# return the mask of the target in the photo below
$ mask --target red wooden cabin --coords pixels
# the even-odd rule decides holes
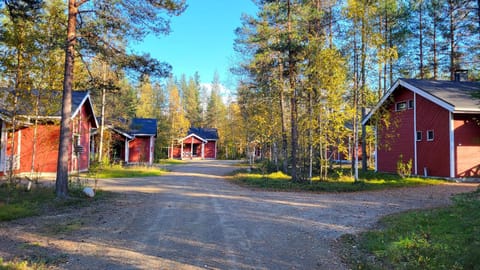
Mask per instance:
[[[59,112],[48,115],[35,116],[19,110],[16,117],[17,121],[14,132],[12,137],[12,113],[4,113],[0,120],[1,131],[0,140],[1,144],[0,151],[0,175],[5,175],[13,165],[13,172],[18,175],[34,173],[38,176],[43,175],[55,174],[57,166],[59,138],[60,134],[60,116]],[[72,113],[71,120],[72,142],[69,149],[69,172],[88,171],[90,162],[90,150],[91,132],[92,128],[97,128],[97,124],[89,92],[83,91],[76,91],[72,93]],[[59,92],[51,92],[52,96],[51,102],[60,101],[54,97],[60,97]],[[21,103],[25,109],[26,103]],[[40,112],[46,111],[40,107]],[[37,125],[34,124],[34,120],[37,120]]]
[[[480,90],[480,82],[422,80],[412,79],[400,79],[391,88],[363,121],[363,124],[377,125],[376,170],[384,172],[396,172],[398,161],[402,155],[404,163],[412,159],[412,174],[419,175],[457,178],[480,177],[480,98],[478,94]]]
[[[141,118],[133,118],[130,123],[129,129],[125,131],[119,128],[109,128],[118,136],[115,136],[114,153],[124,164],[147,164],[151,165],[154,161],[155,139],[157,135],[157,119]]]
[[[197,128],[191,127],[188,132],[186,137],[179,139],[169,151],[169,158],[183,159],[185,158],[194,159],[192,158],[207,159],[217,159],[217,142],[219,138],[217,128]]]

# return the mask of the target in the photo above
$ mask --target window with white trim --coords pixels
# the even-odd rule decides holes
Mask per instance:
[[[395,110],[398,111],[402,111],[407,109],[407,102],[405,101],[401,102],[399,102],[395,104]]]
[[[427,130],[427,141],[433,141],[434,139],[434,131],[432,130]]]
[[[414,100],[409,100],[408,103],[408,107],[409,109],[413,109],[414,107]]]
[[[416,141],[422,141],[422,131],[417,131],[416,134]]]

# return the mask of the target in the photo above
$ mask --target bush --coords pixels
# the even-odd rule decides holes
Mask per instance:
[[[410,158],[408,162],[404,162],[403,159],[403,155],[401,155],[400,154],[399,159],[397,162],[397,172],[399,176],[403,178],[410,177],[412,172],[412,163],[414,162]]]

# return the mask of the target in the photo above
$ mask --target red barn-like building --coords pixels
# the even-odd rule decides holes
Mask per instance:
[[[367,115],[362,124],[372,124],[377,126],[376,169],[383,172],[397,172],[397,163],[401,157],[404,163],[412,159],[412,174],[419,175],[455,178],[480,177],[480,82],[419,80],[415,79],[399,79],[389,90],[371,112]]]
[[[47,110],[43,108],[39,108],[42,115],[36,116],[29,114],[23,110],[28,107],[29,102],[24,100],[20,103],[22,107],[18,112],[17,110],[15,131],[12,137],[12,114],[5,109],[0,116],[0,125],[1,129],[0,138],[0,175],[5,175],[13,165],[13,173],[19,175],[33,173],[41,175],[55,174],[57,169],[58,151],[60,132],[60,114],[59,112],[48,115],[43,114]],[[72,94],[72,113],[71,120],[72,142],[69,148],[69,162],[68,164],[69,172],[86,171],[89,169],[90,161],[90,150],[91,132],[92,128],[97,128],[97,124],[89,92],[83,91],[74,91]],[[57,103],[61,95],[57,92],[48,92],[51,96],[50,103]],[[49,104],[50,108],[60,107],[60,104]],[[35,93],[31,93],[30,96],[35,96]],[[34,124],[34,120],[37,120],[37,125]],[[10,161],[13,156],[13,163]]]
[[[185,158],[194,159],[192,158],[209,159],[217,159],[217,142],[219,138],[217,128],[197,128],[191,127],[188,132],[187,136],[183,138],[178,140],[176,144],[170,149],[169,154],[169,158],[183,159]]]

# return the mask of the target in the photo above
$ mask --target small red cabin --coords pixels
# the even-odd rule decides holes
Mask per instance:
[[[217,142],[219,138],[217,128],[197,128],[191,127],[188,132],[187,136],[183,138],[178,140],[170,150],[169,153],[169,158],[183,159],[185,158],[194,159],[192,158],[209,159],[217,159]]]
[[[19,175],[33,173],[37,175],[42,175],[55,174],[57,166],[60,131],[60,112],[49,115],[39,115],[35,116],[27,113],[27,111],[17,111],[15,130],[12,134],[12,113],[5,110],[0,119],[0,125],[1,129],[0,138],[0,175],[4,175],[11,169],[13,169],[13,173]],[[91,132],[92,128],[97,128],[97,124],[89,93],[85,91],[74,91],[72,94],[72,110],[71,123],[72,143],[69,149],[69,172],[88,171],[90,163],[90,150]],[[61,95],[57,92],[51,92],[53,104],[60,99],[55,98]],[[26,103],[20,103],[23,109],[27,107]],[[44,108],[40,108],[40,112],[45,112]],[[31,96],[35,96],[35,93],[30,93]],[[61,106],[58,104],[57,108]]]
[[[119,128],[109,127],[116,135],[113,150],[114,159],[117,158],[125,164],[147,164],[151,165],[154,161],[155,139],[157,135],[157,119],[143,118],[134,118],[130,121],[129,130],[125,131]]]
[[[412,159],[412,174],[418,175],[455,178],[480,177],[480,96],[480,82],[422,80],[412,79],[399,79],[389,90],[371,112],[367,115],[362,124],[369,124],[376,125],[377,138],[376,155],[376,170],[384,172],[397,172],[397,163],[401,157],[404,163]]]

